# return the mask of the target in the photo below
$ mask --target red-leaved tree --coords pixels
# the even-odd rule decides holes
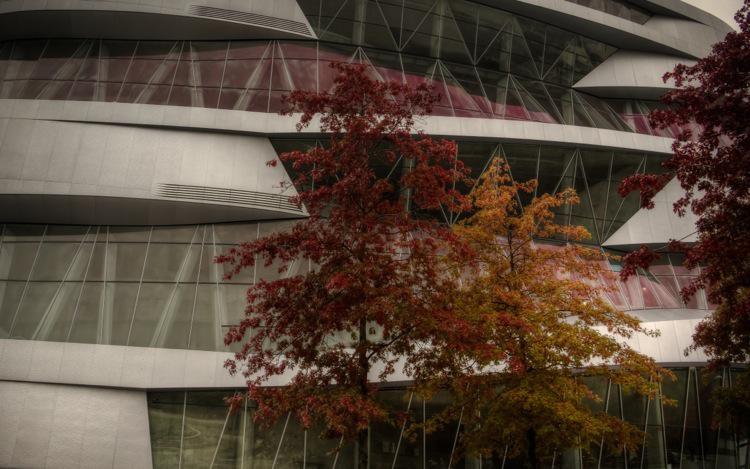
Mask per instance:
[[[736,17],[740,31],[729,33],[724,40],[714,45],[711,54],[692,66],[679,65],[663,78],[675,80],[676,88],[662,99],[670,108],[653,112],[651,122],[661,128],[680,126],[681,130],[673,146],[674,155],[663,164],[668,173],[662,176],[642,175],[630,177],[621,184],[620,193],[624,196],[634,190],[641,190],[643,207],[653,207],[652,198],[671,177],[676,177],[685,193],[674,205],[675,212],[682,216],[690,209],[697,217],[697,243],[688,245],[673,241],[668,245],[671,250],[685,253],[685,266],[691,269],[701,266],[701,275],[681,292],[687,299],[699,289],[706,288],[711,301],[718,305],[717,309],[699,324],[693,336],[694,347],[705,350],[714,366],[750,362],[750,132],[750,86],[750,1],[746,0]],[[658,255],[645,246],[625,257],[627,267],[623,272],[630,275],[636,268],[648,266]],[[733,410],[735,419],[750,421],[750,386],[744,386],[744,397],[735,395],[737,403],[745,402]],[[737,418],[737,410],[745,415]],[[743,386],[735,386],[740,393]]]
[[[376,81],[362,65],[335,65],[339,73],[331,92],[293,91],[288,98],[289,113],[300,112],[299,129],[318,121],[328,143],[305,151],[293,151],[279,156],[293,171],[300,193],[293,200],[306,208],[310,216],[294,225],[290,231],[271,234],[232,250],[218,260],[232,265],[234,273],[258,263],[279,265],[281,271],[297,260],[313,265],[308,273],[271,281],[260,281],[248,289],[246,317],[226,335],[225,343],[242,343],[242,348],[226,365],[231,373],[241,372],[247,379],[248,395],[257,405],[256,418],[269,423],[290,412],[307,428],[313,423],[324,426],[326,435],[358,441],[358,466],[367,467],[367,424],[395,419],[376,398],[377,384],[397,372],[430,365],[430,350],[436,343],[461,343],[449,337],[463,333],[450,311],[451,294],[439,269],[439,254],[457,244],[449,229],[432,220],[414,218],[413,211],[464,211],[467,202],[453,187],[466,176],[454,142],[430,138],[414,130],[414,115],[428,114],[435,99],[426,85],[414,89],[400,83]],[[269,388],[269,382],[283,374],[289,385]],[[384,165],[397,168],[385,175],[375,170]]]

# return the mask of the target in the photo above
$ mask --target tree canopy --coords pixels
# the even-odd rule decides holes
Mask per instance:
[[[315,122],[328,137],[325,145],[280,155],[281,160],[296,174],[294,183],[301,189],[294,202],[305,207],[310,217],[298,222],[290,231],[274,233],[232,250],[218,260],[232,265],[235,272],[262,262],[285,271],[293,261],[311,265],[307,272],[271,281],[262,280],[249,288],[246,318],[226,335],[227,344],[242,342],[242,348],[226,365],[232,373],[241,372],[247,379],[249,397],[256,402],[258,418],[272,421],[291,411],[306,426],[321,422],[328,435],[359,440],[360,467],[366,467],[366,430],[369,424],[394,418],[376,398],[377,384],[395,373],[427,367],[433,338],[460,344],[446,337],[463,330],[450,312],[451,295],[438,261],[440,251],[457,244],[449,228],[431,219],[414,218],[414,211],[462,211],[467,201],[453,187],[467,175],[456,155],[456,144],[451,141],[431,138],[414,130],[414,116],[429,113],[435,97],[425,85],[415,89],[402,84],[375,80],[364,65],[339,64],[334,88],[329,92],[294,91],[288,98],[289,112],[301,112],[299,129]],[[289,377],[289,385],[275,388],[268,386],[279,376]]]
[[[522,183],[513,182],[504,161],[498,159],[493,161],[470,196],[476,212],[455,226],[456,235],[468,245],[470,254],[453,259],[451,268],[460,283],[455,313],[475,331],[461,355],[445,348],[445,361],[460,360],[452,369],[461,371],[445,380],[441,377],[419,376],[418,383],[449,387],[456,399],[454,408],[446,410],[443,418],[456,418],[458,412],[462,421],[462,442],[467,451],[497,458],[521,456],[533,467],[568,448],[588,448],[603,441],[615,450],[632,449],[642,444],[642,432],[632,425],[605,413],[594,411],[591,403],[600,399],[587,386],[584,378],[607,378],[633,392],[651,397],[658,393],[658,383],[665,372],[653,360],[633,350],[623,342],[635,334],[654,334],[642,328],[638,319],[613,307],[604,297],[602,285],[613,274],[600,250],[577,244],[590,236],[583,227],[562,225],[555,222],[554,209],[579,202],[573,189],[534,197],[528,205],[521,206],[519,194],[532,194],[537,181]],[[561,238],[568,241],[556,245],[539,243],[539,239]]]

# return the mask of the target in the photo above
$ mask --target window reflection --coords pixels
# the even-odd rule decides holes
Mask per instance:
[[[321,41],[119,41],[95,39],[57,40],[25,40],[0,42],[0,98],[95,101],[187,106],[277,113],[282,107],[281,97],[295,89],[328,90],[336,73],[328,67],[333,62],[360,62],[372,67],[373,77],[416,85],[427,82],[435,86],[443,100],[433,109],[436,115],[524,120],[666,135],[674,130],[659,131],[649,127],[646,115],[659,104],[624,100],[609,102],[573,90],[571,86],[609,57],[616,48],[556,27],[473,2],[454,0],[396,2],[379,0],[305,0],[300,3]]]
[[[222,398],[235,390],[154,392],[148,394],[149,421],[154,468],[189,467],[210,467],[268,469],[272,468],[355,468],[356,444],[339,445],[340,438],[321,436],[319,424],[305,430],[293,416],[281,417],[271,428],[255,423],[253,403],[246,400],[238,413],[230,414]],[[638,451],[618,454],[596,447],[589,453],[574,448],[558,452],[553,465],[550,460],[545,467],[583,469],[714,467],[714,461],[721,462],[719,467],[733,469],[743,467],[744,461],[736,449],[738,443],[747,444],[724,431],[717,448],[716,439],[721,431],[711,430],[708,390],[730,385],[730,375],[744,370],[722,370],[709,374],[703,368],[671,368],[678,380],[662,384],[662,396],[677,401],[675,406],[662,405],[661,398],[649,400],[626,391],[605,379],[584,377],[583,381],[603,400],[590,403],[592,408],[626,420],[645,431],[644,445]],[[428,434],[407,435],[400,424],[375,424],[369,430],[369,468],[457,468],[462,469],[527,467],[522,457],[510,459],[500,450],[498,458],[459,457],[454,450],[459,422],[451,422]],[[424,401],[402,388],[383,388],[378,395],[392,412],[400,413],[418,424],[438,413],[450,402],[450,394],[440,392],[430,400]]]

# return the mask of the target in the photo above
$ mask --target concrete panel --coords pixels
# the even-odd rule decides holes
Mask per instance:
[[[487,4],[565,28],[623,49],[674,55],[695,59],[705,56],[714,42],[721,40],[726,33],[726,28],[719,25],[720,29],[694,21],[671,17],[666,17],[660,25],[665,29],[660,29],[656,23],[643,25],[565,0],[485,0]]]
[[[733,18],[734,14],[742,5],[742,0],[726,0],[716,1],[694,0],[638,0],[638,3],[642,3],[645,7],[651,10],[661,10],[700,22],[713,28],[720,32],[726,33],[738,28]]]
[[[0,467],[27,467],[74,468],[85,467],[100,468],[123,467],[148,468],[152,467],[146,396],[144,392],[52,384],[0,381],[0,442]]]
[[[640,209],[623,225],[602,244],[606,246],[631,246],[644,244],[657,245],[663,245],[673,239],[688,242],[693,242],[697,241],[696,224],[697,219],[691,211],[687,212],[684,217],[677,216],[673,210],[673,204],[684,194],[677,180],[673,178],[654,198],[654,209]]]
[[[6,221],[64,223],[150,224],[195,223],[238,220],[300,217],[305,214],[287,201],[295,192],[293,188],[281,189],[282,181],[290,181],[283,166],[268,167],[266,163],[278,157],[267,138],[223,133],[192,132],[172,129],[38,119],[9,118],[0,145],[0,217]],[[67,106],[70,118],[86,114],[85,106]],[[24,106],[19,106],[18,113],[22,115]]]
[[[51,37],[64,37],[132,39],[236,39],[313,38],[315,33],[295,0],[247,0],[240,2],[229,0],[204,0],[200,1],[178,0],[131,1],[125,0],[92,1],[88,0],[48,0],[37,2],[25,0],[5,0],[0,3],[0,39]]]
[[[3,350],[0,360],[0,380],[27,381],[140,390],[154,389],[215,388],[244,387],[243,376],[230,376],[223,364],[233,354],[220,352],[196,351],[89,344],[72,344],[49,342],[43,347],[64,356],[59,366],[43,366],[30,359],[23,361],[25,356],[31,354],[35,344],[31,341],[8,339],[0,339]],[[673,319],[646,320],[642,323],[645,328],[659,330],[662,335],[656,338],[638,334],[626,341],[636,350],[661,362],[676,363],[689,363],[706,360],[705,355],[698,351],[684,357],[683,351],[690,345],[693,331],[698,322],[706,315],[707,311],[674,310]],[[268,383],[273,386],[286,385],[291,377],[289,373]],[[25,363],[26,372],[21,373],[7,362],[17,360]],[[389,381],[401,381],[409,379],[402,373],[396,372]],[[641,318],[648,317],[649,311],[635,312]]]
[[[656,99],[675,86],[673,81],[663,82],[662,76],[673,69],[679,62],[690,66],[696,62],[672,56],[620,50],[611,56],[579,81],[573,87],[579,90],[602,97],[644,99]]]
[[[0,380],[37,382],[92,386],[127,389],[167,389],[229,387],[243,387],[244,381],[241,376],[230,376],[223,367],[224,361],[233,356],[229,353],[106,345],[0,339]]]
[[[290,117],[267,113],[214,109],[190,109],[188,113],[183,107],[117,103],[99,103],[67,101],[61,112],[60,101],[41,101],[0,99],[0,119],[11,119],[22,113],[28,113],[29,103],[36,103],[34,118],[39,120],[82,121],[111,124],[143,125],[138,118],[139,108],[164,108],[163,118],[158,127],[186,129],[196,129],[254,135],[299,136],[320,135],[320,129],[316,121],[298,133],[296,129],[297,117]],[[418,120],[415,128],[435,136],[484,140],[573,145],[582,147],[627,150],[652,153],[671,154],[672,139],[629,132],[526,121],[458,117],[430,116]],[[181,148],[179,141],[175,145],[161,146],[159,152],[160,157],[156,164],[156,171],[172,171],[173,166],[160,164],[169,155],[170,161],[176,161],[182,153],[174,148]],[[88,109],[93,103],[96,108],[110,107],[113,112],[101,113],[99,120],[88,119]],[[198,112],[203,117],[200,123],[194,122],[184,116]],[[256,167],[258,174],[271,169]],[[194,136],[192,142],[204,138]]]

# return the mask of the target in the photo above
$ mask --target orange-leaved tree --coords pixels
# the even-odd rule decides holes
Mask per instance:
[[[382,82],[370,77],[365,65],[335,65],[339,73],[331,92],[293,91],[288,98],[291,112],[301,112],[300,129],[319,118],[320,131],[327,135],[326,145],[280,155],[281,160],[293,169],[300,193],[293,201],[304,206],[309,214],[289,231],[272,234],[244,244],[218,259],[233,266],[235,272],[259,263],[279,266],[280,272],[297,260],[314,267],[307,272],[271,281],[261,281],[250,287],[245,319],[226,336],[225,343],[241,343],[241,349],[226,365],[232,373],[241,372],[247,379],[248,397],[257,403],[256,417],[269,423],[291,412],[306,427],[315,424],[323,426],[327,435],[358,441],[357,467],[368,468],[367,425],[395,419],[376,397],[377,385],[399,372],[439,365],[430,359],[434,343],[461,343],[453,338],[464,330],[451,313],[450,280],[440,272],[439,253],[457,244],[451,230],[434,220],[413,218],[411,209],[461,211],[466,207],[465,199],[453,187],[466,177],[453,141],[431,138],[414,130],[414,116],[429,113],[435,98],[428,86],[412,88],[400,83]],[[268,386],[281,380],[283,387]]]
[[[654,398],[664,372],[653,360],[626,346],[625,339],[637,333],[654,334],[642,328],[638,319],[613,307],[604,297],[606,277],[611,275],[602,251],[577,244],[590,236],[583,227],[556,224],[554,210],[579,201],[572,188],[532,199],[528,205],[521,206],[519,193],[532,193],[537,181],[514,183],[503,160],[494,160],[470,195],[476,212],[455,226],[455,233],[470,246],[473,255],[452,260],[449,269],[462,285],[454,314],[476,332],[459,352],[442,347],[444,363],[454,363],[447,375],[416,377],[427,394],[447,385],[456,400],[438,419],[462,419],[461,442],[466,451],[496,459],[520,457],[532,468],[568,448],[588,448],[603,441],[616,450],[638,446],[643,440],[642,432],[630,424],[604,412],[596,412],[590,404],[598,399],[584,383],[583,376],[608,378],[628,390]],[[540,244],[538,239],[566,238],[569,242],[555,246]]]

